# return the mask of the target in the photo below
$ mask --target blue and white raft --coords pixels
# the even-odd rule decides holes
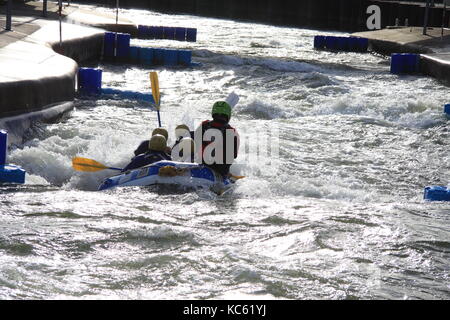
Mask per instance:
[[[128,171],[118,175],[105,179],[100,185],[98,190],[105,190],[117,187],[136,186],[169,185],[174,185],[191,188],[204,188],[209,189],[219,194],[221,194],[226,191],[234,184],[234,180],[224,177],[213,170],[203,165],[193,163],[170,161],[163,160],[144,167]]]

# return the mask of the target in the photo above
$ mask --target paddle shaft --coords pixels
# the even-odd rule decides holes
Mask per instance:
[[[157,113],[159,127],[162,127],[161,122],[160,113],[159,108],[158,106]]]

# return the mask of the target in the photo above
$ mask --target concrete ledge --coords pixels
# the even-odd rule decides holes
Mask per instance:
[[[117,25],[116,23],[116,16],[108,13],[99,13],[87,11],[83,9],[76,7],[71,6],[67,13],[67,21],[75,24],[98,28],[113,32],[129,33],[133,37],[138,37],[138,26],[131,21],[120,16]]]
[[[99,61],[101,58],[103,47],[104,34],[102,31],[101,33],[88,36],[78,39],[65,40],[62,44],[62,49],[58,43],[54,43],[50,46],[54,51],[58,53],[74,60],[79,64],[90,61]]]
[[[401,44],[396,42],[384,40],[369,39],[369,50],[378,53],[385,55],[390,55],[394,53],[415,53],[419,54],[426,53],[433,53],[433,50],[427,47],[413,44]]]
[[[448,85],[450,85],[450,54],[446,53],[442,54],[425,54],[421,55],[421,59],[420,66],[422,72],[427,75],[434,77],[443,81]]]
[[[76,92],[75,86],[78,67],[77,63],[89,60],[99,60],[102,51],[104,30],[67,24],[63,24],[63,42],[59,45],[59,22],[53,21],[34,19],[33,23],[41,26],[37,31],[0,49],[0,103],[0,117],[9,117],[25,113],[38,111],[56,103],[73,100]]]
[[[450,52],[450,29],[429,28],[426,35],[423,34],[423,28],[419,27],[403,27],[401,28],[393,28],[367,32],[353,33],[354,36],[369,38],[369,50],[385,55],[390,55],[394,53],[412,53],[421,54],[420,70],[423,74],[434,77],[445,82],[446,85],[450,84],[450,53],[436,53],[439,52]]]
[[[23,136],[26,130],[31,127],[31,125],[37,121],[46,122],[54,121],[60,117],[65,113],[73,109],[74,105],[73,101],[66,101],[66,102],[49,105],[45,109],[16,116],[12,117],[0,118],[0,128],[4,129],[8,131],[8,139],[11,144],[19,144],[23,143]]]
[[[0,83],[0,108],[2,117],[8,117],[41,110],[54,103],[69,100],[73,100],[75,96],[75,82],[76,68],[67,75],[60,77],[48,77],[36,80],[25,80],[13,82]]]

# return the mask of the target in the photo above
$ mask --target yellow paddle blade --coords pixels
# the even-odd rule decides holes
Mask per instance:
[[[245,176],[240,176],[232,175],[231,173],[230,177],[234,180],[236,181],[237,180],[245,178]]]
[[[160,93],[158,76],[157,72],[150,72],[150,77],[152,93],[154,100],[155,100],[156,108],[159,109],[160,103]]]
[[[72,159],[72,165],[74,169],[78,171],[89,172],[95,172],[106,169],[110,168],[94,160],[85,158],[77,157],[76,157]]]

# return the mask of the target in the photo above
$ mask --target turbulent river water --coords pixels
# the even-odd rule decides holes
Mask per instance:
[[[212,104],[234,91],[241,97],[230,122],[239,132],[243,142],[232,172],[246,175],[231,192],[219,197],[211,192],[131,187],[102,192],[95,191],[101,181],[115,172],[82,173],[72,170],[71,159],[78,155],[117,167],[126,166],[140,141],[147,139],[157,123],[156,112],[147,103],[103,97],[87,100],[77,98],[74,110],[55,123],[35,125],[27,134],[25,143],[10,147],[9,162],[23,167],[28,173],[26,185],[0,186],[0,299],[397,299],[449,299],[450,235],[450,205],[446,203],[427,203],[422,200],[424,185],[448,185],[450,180],[449,161],[450,133],[442,109],[449,100],[449,88],[430,77],[390,75],[388,59],[371,54],[322,52],[313,50],[313,35],[333,33],[182,15],[169,15],[140,10],[122,10],[121,15],[139,24],[193,27],[198,28],[198,41],[194,43],[154,40],[132,40],[134,45],[193,49],[193,61],[201,64],[190,68],[146,68],[128,65],[101,64],[104,86],[150,93],[149,70],[158,70],[162,96],[161,119],[172,136],[175,125],[186,123],[192,127],[209,117]],[[271,146],[268,153],[255,151],[254,145]],[[101,12],[113,10],[91,7]]]

